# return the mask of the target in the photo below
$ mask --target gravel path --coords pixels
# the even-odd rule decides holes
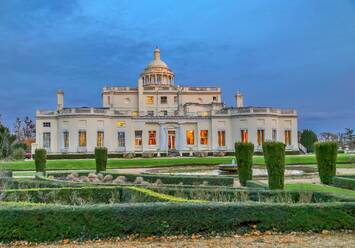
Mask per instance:
[[[62,241],[61,243],[53,244],[48,244],[34,245],[23,243],[19,243],[8,246],[0,245],[1,248],[6,247],[31,247],[42,248],[46,247],[59,248],[109,248],[118,247],[122,248],[135,247],[146,247],[150,248],[163,247],[169,248],[178,247],[189,247],[193,248],[208,247],[214,248],[217,247],[244,247],[248,248],[269,247],[287,247],[296,248],[300,247],[304,248],[311,247],[342,247],[350,248],[355,247],[355,234],[349,233],[334,232],[330,233],[326,232],[325,234],[304,234],[300,233],[292,234],[264,234],[256,233],[240,236],[236,235],[231,237],[218,237],[206,238],[198,236],[194,236],[189,238],[175,237],[166,237],[158,239],[151,237],[135,240],[119,240],[97,241],[91,241],[83,243],[71,243],[68,241]]]

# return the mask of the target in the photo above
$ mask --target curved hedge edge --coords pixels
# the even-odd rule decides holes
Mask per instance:
[[[334,178],[333,176],[333,181],[332,186],[333,186],[346,189],[355,190],[355,178],[339,176],[335,176]]]
[[[134,186],[128,186],[126,188],[140,192],[153,197],[172,202],[206,202],[208,201],[198,200],[191,200],[179,197],[177,197],[166,194],[159,193],[149,189],[145,188],[138,187]]]

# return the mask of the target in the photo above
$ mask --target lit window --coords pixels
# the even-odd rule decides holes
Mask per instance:
[[[51,144],[51,133],[49,132],[44,132],[43,135],[43,148],[49,149]]]
[[[287,145],[291,145],[291,130],[285,130],[285,144]]]
[[[68,131],[64,131],[63,134],[63,144],[64,148],[68,148],[69,146],[69,133]]]
[[[154,96],[147,96],[146,101],[146,103],[152,105],[150,104],[154,104]]]
[[[100,147],[104,146],[104,132],[102,131],[98,131],[97,134],[97,146]]]
[[[148,145],[156,145],[156,131],[154,130],[150,130],[152,131],[148,131],[148,137],[149,135],[148,139],[149,137],[148,141]]]
[[[219,132],[218,130],[218,145],[221,146],[225,146],[225,132],[224,130],[220,130]]]
[[[87,146],[86,131],[79,131],[79,147],[85,147]]]
[[[241,129],[241,140],[243,143],[247,143],[248,141],[248,130],[247,129],[243,129],[242,131]]]
[[[272,131],[272,140],[275,141],[277,140],[277,131],[278,130],[274,129]]]
[[[135,131],[135,145],[137,146],[141,146],[142,144],[142,132],[140,129],[139,131]]]
[[[186,141],[187,145],[194,145],[194,131],[192,130],[187,130],[186,133]]]
[[[43,127],[51,127],[51,123],[49,122],[43,122]]]
[[[264,130],[260,129],[261,130],[257,130],[257,141],[258,145],[262,145],[264,142],[265,135],[264,134]]]
[[[125,147],[125,132],[118,132],[118,147]]]
[[[208,130],[200,130],[200,144],[204,145],[208,145]]]
[[[167,104],[168,103],[167,98],[167,96],[161,96],[161,104]]]
[[[147,111],[147,115],[150,116],[154,116],[154,111]]]

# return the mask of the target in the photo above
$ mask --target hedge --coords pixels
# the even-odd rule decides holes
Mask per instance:
[[[235,154],[237,162],[238,168],[238,175],[240,183],[242,186],[246,186],[247,181],[252,179],[252,172],[253,158],[254,146],[252,143],[248,143],[236,142],[235,145]]]
[[[35,162],[36,172],[40,172],[45,173],[46,171],[46,161],[47,151],[44,149],[36,149],[35,152]]]
[[[336,163],[338,146],[337,142],[333,141],[330,141],[326,142],[316,142],[314,145],[317,163],[320,179],[323,184],[331,184],[333,180],[333,178],[336,174]]]
[[[350,175],[352,176],[339,176],[333,177],[332,181],[332,185],[338,187],[342,188],[355,190],[355,175]]]
[[[247,231],[253,226],[262,231],[268,230],[289,232],[294,231],[316,231],[338,229],[355,229],[355,203],[290,204],[246,203],[170,203],[151,203],[143,204],[139,203],[127,204],[72,206],[51,205],[45,206],[24,206],[20,204],[8,204],[0,205],[0,240],[7,242],[18,240],[24,240],[38,242],[68,239],[101,239],[120,236],[124,236],[132,234],[144,236],[157,235],[188,235],[198,233],[224,233],[228,232],[239,233]]]
[[[257,181],[252,180],[248,180],[246,184],[247,187],[252,188],[268,189],[268,185],[264,183]]]
[[[107,161],[108,158],[107,153],[107,148],[105,147],[96,147],[95,150],[95,156],[96,166],[96,170],[97,174],[99,172],[106,171]]]
[[[262,144],[263,148],[266,167],[267,167],[268,177],[269,188],[272,189],[283,189],[284,187],[284,183],[285,161],[285,144],[284,144],[280,142],[269,141]]]
[[[10,170],[0,170],[0,178],[12,178],[13,174],[14,173]]]

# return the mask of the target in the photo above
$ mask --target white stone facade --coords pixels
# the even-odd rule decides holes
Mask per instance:
[[[297,124],[297,112],[292,110],[258,107],[243,107],[243,96],[238,92],[236,96],[236,107],[226,107],[222,101],[220,87],[196,87],[176,86],[174,82],[174,74],[160,58],[160,49],[154,49],[154,59],[145,69],[138,79],[138,88],[124,87],[105,87],[102,92],[103,108],[64,108],[64,91],[57,91],[57,111],[36,111],[36,142],[33,147],[46,148],[49,153],[92,153],[96,146],[106,146],[110,153],[137,153],[150,152],[158,154],[166,154],[170,151],[191,154],[198,151],[214,152],[218,151],[233,152],[235,141],[248,141],[254,143],[256,150],[261,150],[261,144],[267,140],[275,140],[285,142],[287,150],[298,151]]]

